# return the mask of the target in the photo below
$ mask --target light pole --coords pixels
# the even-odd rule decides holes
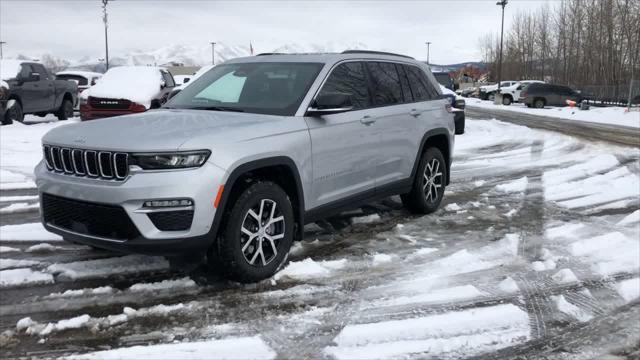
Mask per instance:
[[[114,0],[102,0],[104,29],[105,43],[105,60],[106,70],[110,69],[109,68],[109,63],[108,44],[108,30],[107,32],[108,27],[107,6],[109,2]]]
[[[503,46],[503,42],[504,20],[504,9],[508,2],[508,0],[502,0],[498,2],[495,4],[502,7],[502,21],[501,28],[500,49],[499,59],[498,78],[498,93],[500,93],[502,72],[502,68]]]
[[[0,59],[4,58],[3,57],[3,45],[7,44],[6,43],[5,41],[0,41]]]
[[[210,42],[212,49],[212,65],[215,65],[215,46],[216,42]]]
[[[430,46],[431,42],[425,42],[425,43],[427,46],[427,65],[431,64],[430,63],[429,61],[430,53]]]

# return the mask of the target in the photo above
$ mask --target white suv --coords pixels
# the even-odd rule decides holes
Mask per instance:
[[[518,102],[520,95],[521,91],[528,85],[532,83],[544,83],[543,81],[533,80],[523,80],[516,83],[510,86],[500,88],[500,92],[502,95],[502,105],[509,105],[513,102]]]

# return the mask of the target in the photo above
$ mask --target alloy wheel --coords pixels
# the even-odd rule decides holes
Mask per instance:
[[[439,189],[443,187],[443,174],[441,170],[441,165],[438,159],[432,159],[427,163],[423,176],[423,192],[425,196],[427,201],[433,203],[437,201]]]
[[[285,234],[285,219],[275,201],[270,199],[263,199],[248,210],[244,217],[241,227],[241,236],[242,254],[247,263],[254,266],[265,266],[272,262],[278,255],[278,241],[284,238]]]

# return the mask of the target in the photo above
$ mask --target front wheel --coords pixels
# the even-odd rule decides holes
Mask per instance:
[[[437,210],[443,198],[445,190],[447,174],[447,168],[445,160],[441,152],[438,148],[433,147],[428,149],[422,156],[413,184],[411,192],[401,195],[402,202],[411,212],[421,214],[427,214],[432,213]]]
[[[225,225],[220,236],[209,251],[208,256],[209,264],[218,272],[229,279],[245,283],[257,282],[273,276],[285,261],[293,241],[294,218],[292,205],[288,196],[282,188],[273,182],[264,181],[255,183],[246,188],[234,203],[231,211],[226,214]]]
[[[13,123],[13,121],[23,122],[24,118],[24,115],[22,107],[20,103],[16,102],[6,113],[5,116],[5,120],[4,124],[9,124]]]
[[[534,102],[533,107],[539,109],[540,109],[544,108],[545,104],[545,101],[542,99],[536,99]]]
[[[73,104],[71,100],[67,99],[66,99],[62,102],[61,106],[56,115],[59,120],[66,120],[72,117],[73,117]]]

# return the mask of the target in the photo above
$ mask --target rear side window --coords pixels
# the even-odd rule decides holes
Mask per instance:
[[[383,62],[366,62],[371,78],[372,89],[374,104],[377,106],[399,104],[403,102],[403,96],[399,77],[395,66],[393,63]]]
[[[168,87],[174,87],[175,85],[175,83],[172,76],[168,73],[166,72],[162,72],[162,76],[165,82],[165,86]]]
[[[338,65],[332,72],[319,93],[319,95],[324,95],[330,93],[341,93],[350,94],[352,98],[353,110],[363,109],[371,106],[371,102],[364,66],[362,62],[349,62]]]
[[[62,75],[56,75],[56,79],[61,80],[69,80],[74,81],[79,85],[83,86],[88,84],[88,80],[85,77],[77,75],[64,74]]]
[[[48,72],[44,66],[40,64],[32,64],[33,71],[40,74],[40,78],[43,79],[48,79]]]
[[[405,67],[399,64],[396,64],[396,68],[398,72],[400,79],[401,86],[404,97],[404,101],[405,103],[409,103],[413,102],[413,98],[408,79],[405,71]]]
[[[436,99],[438,98],[438,94],[434,87],[431,84],[422,70],[414,66],[410,66],[406,65],[405,68],[409,82],[410,87],[413,95],[414,101],[426,101]]]

